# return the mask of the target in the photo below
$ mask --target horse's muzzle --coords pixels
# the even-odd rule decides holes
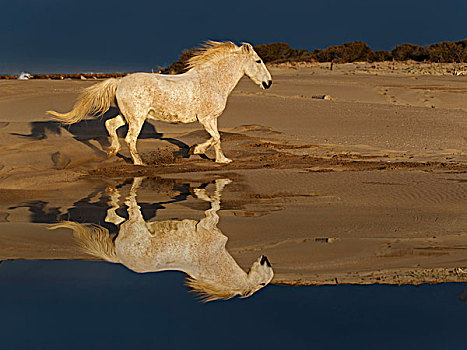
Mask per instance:
[[[271,265],[267,257],[263,255],[264,256],[261,256],[260,264],[262,265],[266,264],[269,267],[271,267]]]
[[[270,88],[272,84],[272,80],[270,80],[266,83],[267,82],[262,82],[262,85],[264,89],[266,89]]]

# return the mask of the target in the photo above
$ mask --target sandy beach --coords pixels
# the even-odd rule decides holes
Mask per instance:
[[[138,141],[138,148],[148,167],[133,166],[124,143],[119,156],[107,159],[105,152],[110,142],[103,122],[116,114],[113,108],[101,118],[87,119],[68,127],[60,125],[45,114],[46,110],[68,111],[81,89],[96,82],[85,80],[61,80],[0,81],[0,226],[0,260],[28,258],[49,259],[94,259],[79,251],[73,242],[71,232],[64,230],[48,231],[46,218],[41,225],[26,220],[37,213],[66,213],[84,198],[90,203],[102,197],[106,189],[134,176],[157,177],[159,185],[142,191],[143,198],[169,197],[175,193],[173,187],[188,183],[191,189],[204,182],[223,177],[233,180],[223,192],[219,227],[229,239],[227,249],[245,270],[261,253],[268,256],[276,272],[273,283],[292,285],[349,283],[364,284],[373,283],[412,284],[467,280],[467,77],[371,69],[357,64],[336,65],[332,72],[324,64],[313,67],[270,67],[274,82],[271,89],[264,92],[245,77],[230,96],[226,110],[219,120],[224,153],[235,162],[227,165],[216,164],[210,159],[187,154],[190,145],[206,140],[207,134],[198,123],[179,125],[157,122],[146,123]],[[174,203],[171,208],[184,215],[200,215],[197,203]],[[126,131],[124,127],[119,130],[122,144]]]

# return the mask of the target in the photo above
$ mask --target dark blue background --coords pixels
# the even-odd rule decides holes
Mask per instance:
[[[207,39],[248,41],[254,44],[281,41],[289,43],[296,48],[302,47],[307,49],[322,48],[348,41],[363,40],[374,49],[392,49],[395,45],[405,42],[424,44],[447,40],[461,40],[467,36],[467,0],[393,0],[389,1],[309,0],[254,1],[246,0],[227,1],[201,0],[192,1],[182,0],[166,2],[150,0],[0,0],[0,7],[0,73],[13,73],[23,70],[34,72],[119,71],[150,70],[158,65],[165,66],[174,61],[184,48],[190,48]]]
[[[452,284],[412,286],[327,286],[295,287],[269,286],[247,299],[238,299],[202,304],[183,286],[184,274],[176,272],[136,274],[121,266],[100,262],[56,261],[8,261],[0,264],[0,341],[2,350],[19,349],[245,349],[465,349],[467,345],[466,321],[467,303],[457,300],[464,290],[465,284]]]

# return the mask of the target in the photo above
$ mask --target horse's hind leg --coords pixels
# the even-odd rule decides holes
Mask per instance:
[[[136,145],[138,137],[142,128],[143,124],[145,120],[143,119],[136,119],[129,122],[128,132],[125,138],[125,140],[128,146],[134,165],[145,165],[137,151]]]
[[[223,154],[220,143],[220,135],[218,131],[217,122],[217,118],[213,118],[211,119],[205,119],[200,122],[204,127],[207,132],[211,135],[211,139],[210,139],[204,143],[199,145],[194,148],[194,153],[198,154],[204,152],[211,146],[213,146],[215,151],[216,157],[215,161],[218,163],[222,163],[226,164],[232,162],[232,160],[228,158]]]
[[[204,142],[203,143],[192,146],[193,154],[205,154],[207,150],[211,147],[213,142],[214,142],[214,140],[211,136],[211,138]]]
[[[121,148],[121,146],[119,142],[118,136],[116,132],[118,128],[119,128],[125,124],[125,122],[122,116],[118,115],[117,117],[110,119],[108,119],[105,123],[106,128],[110,136],[111,140],[111,145],[107,152],[107,156],[109,157],[113,156],[117,154]]]
[[[112,223],[116,225],[117,226],[124,221],[125,221],[125,219],[119,216],[116,212],[119,208],[119,202],[120,194],[118,189],[114,187],[110,186],[108,186],[107,190],[106,190],[109,196],[110,201],[109,202],[110,208],[107,210],[107,214],[105,219],[103,220],[106,222]]]

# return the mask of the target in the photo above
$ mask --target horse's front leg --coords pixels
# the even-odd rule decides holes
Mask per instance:
[[[211,139],[201,144],[197,145],[194,149],[194,154],[204,154],[212,145],[214,148],[216,157],[215,162],[226,164],[232,162],[232,160],[228,158],[223,154],[220,143],[220,135],[218,131],[217,122],[217,117],[212,118],[207,118],[200,120],[200,122],[208,133],[211,135]]]
[[[209,231],[213,231],[217,226],[218,220],[219,222],[219,217],[217,213],[220,209],[221,194],[223,190],[226,185],[232,182],[230,179],[227,178],[223,179],[219,179],[215,180],[215,184],[216,188],[213,196],[208,195],[205,189],[195,189],[194,191],[196,196],[201,199],[206,201],[211,202],[211,208],[205,212],[205,218],[199,221],[199,226],[203,226],[209,230]]]
[[[143,181],[144,177],[135,177],[131,186],[129,194],[125,201],[125,203],[128,207],[127,211],[129,216],[129,221],[144,221],[141,211],[141,209],[137,202],[137,193]]]

